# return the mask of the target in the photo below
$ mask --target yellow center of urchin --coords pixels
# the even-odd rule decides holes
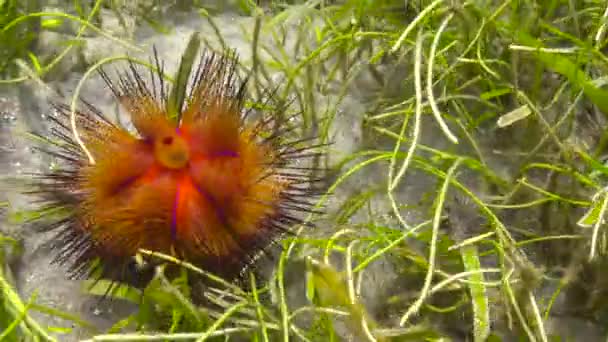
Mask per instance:
[[[166,134],[168,135],[163,135],[155,139],[155,145],[154,147],[156,160],[165,167],[172,169],[179,169],[184,167],[188,164],[190,157],[189,147],[186,141],[180,136],[176,134]]]

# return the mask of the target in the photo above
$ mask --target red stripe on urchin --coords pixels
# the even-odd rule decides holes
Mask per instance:
[[[181,184],[177,184],[176,190],[172,214],[171,221],[171,227],[170,225],[171,232],[171,236],[174,242],[176,240],[177,236],[178,217],[180,216],[181,211],[180,209],[184,206],[179,204],[184,201],[183,200],[183,196],[180,196],[181,190],[180,192]]]
[[[175,174],[176,182],[172,215],[171,222],[171,231],[173,239],[190,239],[197,233],[193,231],[199,229],[203,231],[207,228],[225,223],[225,216],[221,207],[219,207],[213,197],[207,192],[196,184],[191,177],[190,170],[181,170]]]

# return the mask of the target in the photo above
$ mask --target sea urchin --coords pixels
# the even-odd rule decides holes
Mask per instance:
[[[133,257],[141,248],[173,255],[208,270],[232,277],[251,263],[259,253],[295,224],[304,223],[297,211],[312,212],[311,198],[320,192],[311,176],[311,167],[303,160],[321,154],[310,138],[298,139],[286,138],[293,130],[280,109],[253,119],[245,107],[246,82],[236,76],[237,58],[233,52],[223,54],[204,52],[190,79],[188,95],[173,118],[168,109],[170,89],[163,79],[163,68],[155,52],[156,69],[146,81],[140,67],[131,63],[115,82],[104,71],[100,73],[106,85],[126,111],[133,126],[131,130],[112,122],[91,104],[83,100],[87,111],[77,111],[74,118],[67,106],[56,104],[49,135],[38,149],[58,159],[58,167],[35,177],[36,189],[31,192],[39,196],[42,210],[54,214],[46,216],[44,227],[58,231],[51,245],[57,250],[56,261],[68,265],[73,277],[88,276],[92,273],[91,261],[99,259],[103,278],[129,282]],[[69,121],[75,118],[77,132],[73,131]]]

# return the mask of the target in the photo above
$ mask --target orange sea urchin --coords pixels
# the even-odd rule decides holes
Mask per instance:
[[[162,78],[162,68],[156,56],[157,71],[146,81],[134,63],[115,82],[101,70],[104,81],[128,114],[134,130],[130,131],[110,121],[92,105],[83,100],[87,110],[76,113],[78,133],[92,160],[75,141],[70,126],[70,109],[57,104],[56,116],[51,116],[50,144],[39,149],[59,159],[59,168],[37,176],[37,194],[41,196],[43,209],[51,210],[54,214],[44,227],[59,230],[51,246],[58,250],[56,261],[69,264],[72,276],[90,275],[92,259],[100,258],[104,276],[122,282],[132,278],[132,258],[140,248],[171,254],[209,270],[232,276],[252,262],[255,256],[291,226],[304,223],[295,211],[313,211],[310,199],[320,191],[310,177],[312,167],[297,164],[303,159],[320,155],[311,139],[286,139],[287,133],[292,131],[286,120],[277,120],[283,113],[273,112],[253,121],[247,114],[252,110],[244,110],[245,82],[238,79],[236,72],[237,60],[234,54],[204,53],[191,78],[189,94],[175,117],[171,117],[167,108],[169,90]]]

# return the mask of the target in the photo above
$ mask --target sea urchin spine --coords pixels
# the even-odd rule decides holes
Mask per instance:
[[[234,53],[219,54],[205,52],[192,76],[189,94],[175,117],[169,115],[167,108],[169,90],[163,79],[163,69],[155,53],[156,72],[146,81],[138,66],[131,64],[114,82],[104,71],[100,72],[107,86],[127,112],[134,127],[132,131],[110,121],[92,105],[84,101],[86,110],[75,113],[78,133],[93,162],[77,142],[70,127],[70,109],[57,104],[47,142],[40,150],[59,159],[59,168],[36,176],[36,190],[31,192],[40,196],[42,209],[54,214],[45,218],[45,227],[59,231],[52,244],[57,250],[56,261],[69,264],[72,276],[90,276],[92,260],[99,258],[104,277],[124,282],[131,278],[128,268],[139,248],[170,254],[209,270],[231,277],[250,264],[258,254],[294,225],[304,223],[297,211],[312,212],[311,198],[319,192],[308,166],[295,165],[320,153],[310,139],[288,139],[288,120],[277,120],[283,113],[270,113],[252,121],[244,107],[246,81],[239,80],[236,73],[237,59]]]

